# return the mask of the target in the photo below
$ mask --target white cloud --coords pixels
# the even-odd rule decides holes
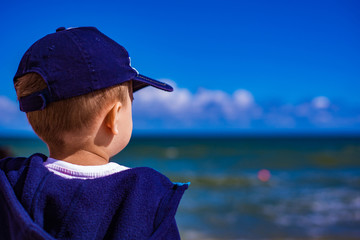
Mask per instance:
[[[4,96],[0,96],[0,111],[3,112],[16,112],[18,109],[18,105],[14,102],[12,101],[8,98]]]
[[[330,101],[327,97],[323,96],[319,96],[319,97],[314,98],[311,103],[312,104],[314,108],[320,109],[324,109],[329,107],[330,105]]]
[[[0,120],[0,124],[3,123],[9,123],[17,118],[19,112],[17,103],[4,96],[0,96],[0,109],[1,115]]]
[[[221,90],[211,90],[203,88],[194,93],[185,88],[180,88],[170,80],[162,80],[174,86],[174,92],[171,93],[148,87],[136,93],[133,108],[134,129],[140,130],[145,129],[238,129],[249,128],[253,129],[292,128],[346,128],[350,127],[360,129],[360,106],[352,106],[341,103],[331,102],[329,98],[324,96],[317,96],[312,99],[295,104],[283,103],[279,101],[266,101],[258,102],[250,91],[243,89],[237,89],[232,93],[228,93]],[[31,131],[25,115],[18,108],[18,104],[5,96],[0,96],[0,132],[4,129],[10,129]]]
[[[0,131],[1,129],[14,130],[22,130],[29,131],[32,129],[31,128],[27,121],[26,117],[24,113],[20,112],[19,107],[17,102],[13,101],[5,96],[0,96]]]
[[[252,94],[248,91],[244,89],[238,89],[240,90],[236,90],[233,95],[235,104],[243,108],[247,108],[253,106],[254,102],[254,98]]]
[[[357,116],[360,114],[359,109],[344,109],[330,102],[329,98],[322,96],[315,97],[309,101],[304,101],[297,104],[262,102],[257,102],[251,92],[245,89],[237,89],[231,94],[225,92],[221,90],[212,90],[201,88],[197,92],[193,93],[186,89],[177,87],[175,83],[171,82],[175,89],[173,93],[167,93],[150,87],[140,92],[135,96],[134,107],[134,115],[135,122],[140,122],[144,123],[146,119],[153,120],[158,124],[166,124],[171,122],[170,127],[176,128],[189,127],[200,128],[204,127],[213,128],[295,128],[310,127],[314,128],[325,127],[360,127],[360,122]]]

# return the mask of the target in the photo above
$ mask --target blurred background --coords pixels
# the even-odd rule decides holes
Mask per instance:
[[[64,1],[24,1],[2,2],[0,6],[1,35],[0,42],[0,156],[28,156],[35,152],[48,153],[46,147],[32,132],[25,115],[19,111],[12,80],[22,55],[37,40],[61,27],[94,26],[126,48],[131,56],[132,64],[140,73],[172,84],[175,90],[171,94],[148,88],[134,94],[133,112],[134,128],[133,137],[127,148],[111,160],[130,167],[149,166],[167,175],[172,181],[191,182],[177,212],[177,221],[183,239],[360,239],[360,231],[360,2],[356,0],[280,1],[227,1],[171,1]]]

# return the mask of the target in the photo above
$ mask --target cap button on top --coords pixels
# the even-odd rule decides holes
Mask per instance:
[[[60,27],[56,29],[56,32],[62,31],[67,29],[64,27]]]

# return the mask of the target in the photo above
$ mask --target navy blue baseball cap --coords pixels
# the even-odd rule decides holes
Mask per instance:
[[[47,88],[19,99],[20,106],[20,110],[24,112],[29,112],[44,109],[49,103],[85,94],[91,92],[120,84],[127,81],[133,80],[133,90],[134,92],[148,86],[152,86],[170,92],[174,90],[170,85],[139,74],[137,70],[131,67],[129,55],[126,49],[93,27],[83,27],[66,29],[62,27],[57,29],[55,33],[49,34],[34,43],[25,53],[21,60],[17,71],[14,77],[14,82],[20,77],[28,73],[37,73],[46,81]]]

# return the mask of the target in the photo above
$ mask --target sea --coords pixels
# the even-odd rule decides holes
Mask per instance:
[[[303,136],[299,137],[283,136],[248,137],[230,136],[183,136],[179,137],[169,136],[134,136],[128,146],[111,160],[129,167],[147,166],[155,169],[169,177],[174,182],[191,182],[180,203],[176,217],[177,222],[182,239],[186,240],[289,239],[308,239],[333,240],[344,239],[348,240],[360,239],[360,136]],[[15,156],[28,156],[35,152],[48,153],[45,145],[39,140],[32,138],[0,138],[0,147],[8,149],[9,153]]]

